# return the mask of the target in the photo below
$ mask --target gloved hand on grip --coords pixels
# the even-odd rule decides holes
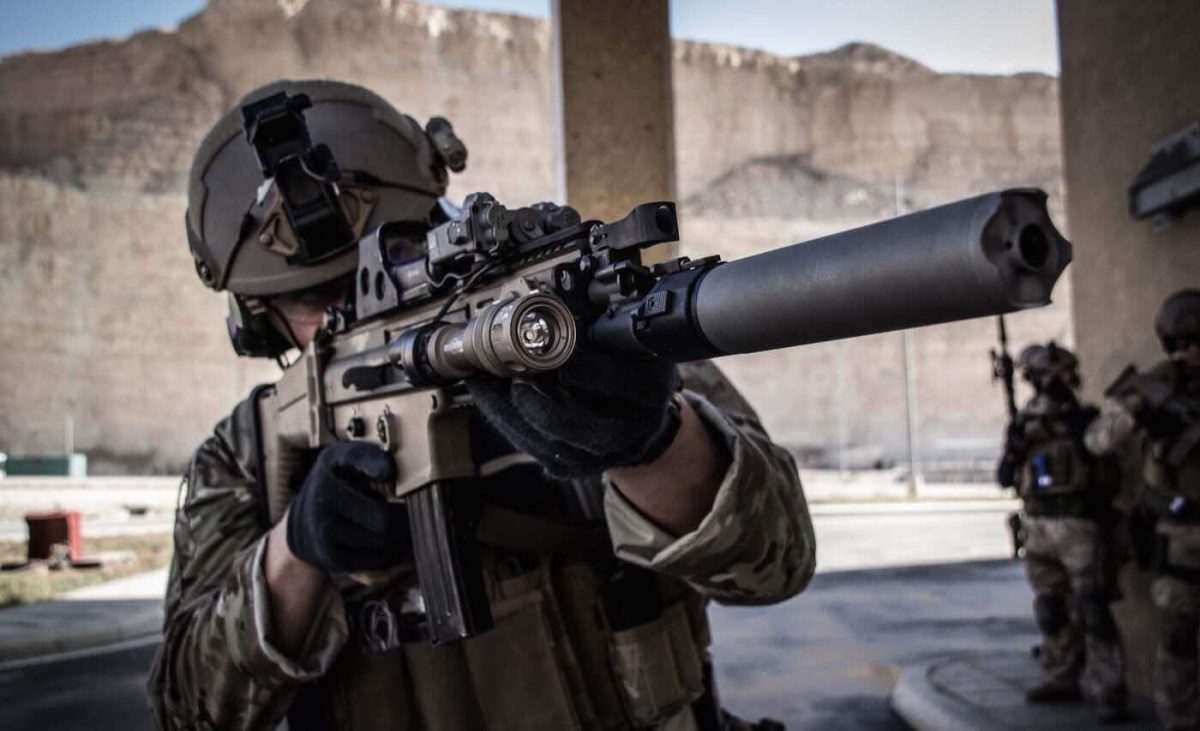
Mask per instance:
[[[1025,431],[1025,424],[1019,420],[1010,421],[1006,430],[1003,447],[1004,455],[1016,460],[1028,447]]]
[[[341,442],[324,448],[288,510],[287,544],[292,553],[305,562],[328,573],[342,573],[387,569],[396,565],[411,552],[407,512],[402,504],[387,502],[371,484],[393,482],[397,474],[393,458],[376,445],[358,442]]]
[[[567,363],[555,371],[526,378],[508,379],[477,377],[466,382],[475,403],[488,421],[515,447],[535,458],[551,476],[564,479],[592,476],[612,467],[646,464],[658,458],[672,442],[679,428],[679,414],[672,398],[681,383],[676,365],[660,359],[618,356],[580,345]]]
[[[1157,409],[1148,407],[1135,414],[1135,419],[1153,439],[1169,439],[1178,435],[1185,430],[1186,425],[1179,417],[1164,409]]]

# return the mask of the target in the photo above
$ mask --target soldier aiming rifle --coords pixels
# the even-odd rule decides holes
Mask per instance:
[[[277,383],[255,389],[198,449],[187,473],[167,601],[165,636],[149,685],[161,728],[269,728],[286,715],[292,728],[751,728],[718,706],[708,653],[707,601],[766,605],[801,592],[815,569],[814,535],[794,461],[766,435],[752,408],[707,359],[1045,305],[1071,250],[1050,222],[1040,190],[995,193],[734,262],[679,259],[648,267],[641,249],[679,237],[673,203],[645,203],[617,222],[585,221],[571,208],[546,204],[513,209],[480,192],[457,208],[444,200],[448,174],[465,166],[467,152],[444,119],[422,127],[367,90],[336,82],[281,82],[253,92],[218,123],[201,145],[190,173],[187,229],[197,271],[206,286],[230,292],[229,335],[240,355],[293,359]]]

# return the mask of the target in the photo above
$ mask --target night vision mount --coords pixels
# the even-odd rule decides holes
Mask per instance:
[[[313,146],[303,111],[313,105],[305,93],[290,96],[283,91],[242,107],[243,124],[247,140],[254,149],[259,166],[265,178],[274,179],[281,197],[283,209],[297,240],[297,250],[287,257],[289,263],[311,264],[320,261],[354,243],[355,235],[339,201],[338,181],[341,173],[330,149],[325,144]]]

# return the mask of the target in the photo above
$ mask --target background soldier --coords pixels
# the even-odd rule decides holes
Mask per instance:
[[[1023,527],[1026,569],[1035,597],[1035,618],[1043,636],[1041,657],[1046,679],[1026,693],[1030,703],[1075,701],[1081,697],[1081,674],[1085,692],[1099,705],[1101,720],[1108,722],[1124,719],[1126,701],[1119,636],[1109,608],[1113,590],[1109,568],[1103,563],[1112,555],[1110,531],[1113,492],[1103,466],[1091,458],[1082,442],[1085,429],[1098,411],[1077,401],[1076,391],[1080,385],[1075,355],[1052,343],[1027,347],[1018,358],[1023,377],[1034,386],[1036,393],[1010,424],[998,475],[1001,486],[1015,487],[1023,502]]]
[[[1168,358],[1142,375],[1130,368],[1108,389],[1109,399],[1102,414],[1086,432],[1087,447],[1097,454],[1110,454],[1134,434],[1145,436],[1142,465],[1144,482],[1140,505],[1154,520],[1152,542],[1154,576],[1150,597],[1160,613],[1158,648],[1156,658],[1155,699],[1160,719],[1168,729],[1200,729],[1200,691],[1198,687],[1197,640],[1200,623],[1200,447],[1200,327],[1200,289],[1176,291],[1161,304],[1154,327]]]
[[[795,466],[787,452],[770,441],[750,407],[711,363],[677,367],[657,360],[617,359],[586,349],[559,371],[534,381],[475,380],[467,384],[478,408],[471,438],[484,512],[479,522],[480,557],[496,628],[469,639],[432,646],[427,637],[402,505],[385,503],[369,485],[396,479],[391,456],[366,443],[338,443],[321,451],[292,495],[264,495],[254,390],[198,449],[185,477],[186,496],[178,513],[163,643],[148,686],[158,726],[171,729],[271,729],[286,713],[292,728],[645,728],[696,729],[749,727],[718,710],[708,655],[707,598],[750,605],[780,601],[802,590],[815,570],[815,539]],[[219,121],[197,152],[190,176],[187,228],[198,273],[209,287],[230,292],[229,334],[239,354],[275,358],[312,340],[327,308],[344,305],[358,250],[354,243],[311,256],[280,204],[281,186],[304,193],[305,180],[264,180],[236,108]],[[305,117],[314,145],[326,145],[337,165],[339,205],[355,238],[390,219],[430,226],[443,220],[447,169],[464,161],[447,159],[417,123],[365,89],[335,82],[281,82],[253,92],[245,102],[281,91],[310,97]],[[386,572],[387,580],[362,586],[348,575],[365,570]],[[279,503],[291,505],[276,523],[267,507]]]

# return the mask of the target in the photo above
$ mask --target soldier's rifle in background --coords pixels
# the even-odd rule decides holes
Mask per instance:
[[[714,256],[696,260],[680,258],[650,266],[641,262],[644,248],[679,239],[675,207],[669,202],[646,203],[617,222],[582,221],[573,209],[547,204],[510,210],[486,193],[471,194],[455,218],[430,230],[401,222],[386,224],[360,240],[353,306],[328,313],[326,326],[259,405],[268,496],[282,496],[302,462],[295,456],[340,439],[376,443],[395,457],[399,478],[382,488],[389,500],[406,502],[411,524],[415,563],[430,634],[436,643],[469,636],[492,626],[479,568],[473,521],[477,514],[456,482],[477,479],[469,432],[470,398],[462,379],[479,374],[515,378],[554,370],[566,362],[579,342],[634,358],[656,356],[677,362],[775,349],[996,314],[1045,304],[1072,251],[1050,220],[1041,190],[1011,190],[983,195],[816,240],[725,263]]]
[[[1138,372],[1134,365],[1128,365],[1104,392],[1106,397],[1122,400],[1134,399],[1139,405],[1134,416],[1146,423],[1152,432],[1161,431],[1169,432],[1169,445],[1162,457],[1163,461],[1172,468],[1182,467],[1192,451],[1200,447],[1200,402],[1160,379],[1149,377]]]
[[[1016,423],[1017,413],[1014,378],[1014,362],[1009,352],[1006,325],[1003,315],[998,315],[997,320],[999,350],[994,348],[989,350],[991,361],[993,383],[999,381],[1004,389],[1006,410],[1008,417],[1008,429],[1011,431]],[[1015,559],[1020,557],[1024,542],[1022,521],[1019,512],[1010,512],[1006,518],[1006,525],[1009,532],[1012,548],[1012,557]]]
[[[997,319],[998,333],[1000,349],[990,349],[993,382],[999,381],[1003,386],[1006,399],[1006,408],[1010,424],[1016,421],[1017,411],[1014,378],[1014,362],[1009,352],[1006,325],[1003,315],[999,315]]]

